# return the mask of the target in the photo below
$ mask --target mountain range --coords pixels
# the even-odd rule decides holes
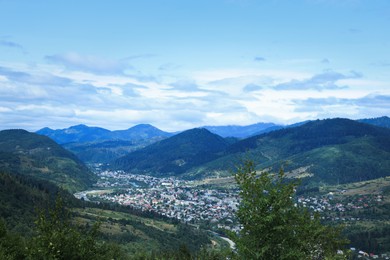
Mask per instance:
[[[72,192],[91,188],[96,179],[81,160],[74,154],[62,147],[71,147],[83,151],[87,146],[93,157],[93,149],[112,151],[128,146],[131,152],[122,151],[112,155],[111,169],[122,169],[132,173],[139,173],[160,176],[175,176],[190,179],[200,179],[206,177],[231,176],[235,168],[244,159],[252,159],[256,164],[257,170],[268,169],[273,172],[283,166],[289,178],[301,178],[304,193],[320,186],[333,190],[341,188],[327,185],[350,183],[347,189],[350,193],[358,181],[378,179],[374,181],[362,182],[358,185],[360,189],[366,189],[366,185],[372,187],[385,198],[389,194],[388,185],[380,186],[383,180],[390,175],[390,119],[386,117],[372,119],[352,120],[340,118],[303,122],[278,129],[277,125],[271,126],[243,138],[233,138],[220,132],[223,137],[203,128],[192,129],[168,136],[159,136],[159,131],[141,137],[135,136],[133,140],[105,139],[98,136],[108,134],[101,128],[90,128],[85,126],[73,127],[73,136],[68,132],[65,136],[74,138],[72,142],[59,145],[48,137],[22,130],[5,130],[0,132],[0,230],[3,236],[7,233],[6,227],[12,231],[7,234],[22,234],[24,238],[6,239],[8,245],[36,235],[34,222],[37,208],[45,209],[49,205],[53,205],[56,194],[61,194],[66,207],[72,212],[72,223],[77,223],[83,233],[96,222],[103,223],[99,237],[101,243],[114,243],[116,251],[123,248],[133,255],[142,249],[146,251],[170,249],[179,251],[179,242],[188,246],[192,252],[196,252],[201,246],[211,244],[207,233],[188,225],[182,225],[162,217],[126,207],[80,201],[62,189]],[[361,218],[362,212],[377,217],[358,226],[352,231],[355,238],[354,244],[363,237],[375,237],[370,243],[380,243],[388,249],[388,226],[378,226],[387,224],[388,202],[371,208],[361,209],[355,213]],[[225,130],[240,131],[246,129],[227,126]],[[366,229],[374,223],[376,230]],[[120,153],[125,155],[117,159]],[[144,138],[145,142],[137,141]]]
[[[35,133],[49,137],[73,153],[85,163],[109,163],[129,153],[172,136],[181,132],[172,133],[163,131],[149,124],[140,124],[132,127],[126,130],[118,130],[112,131],[99,127],[92,127],[81,124],[62,129],[58,129],[54,130],[47,127],[40,129]],[[285,126],[272,123],[257,123],[252,125],[242,126],[238,125],[216,126],[208,126],[200,127],[206,129],[213,133],[221,136],[230,138],[230,142],[234,142],[237,139],[243,139],[251,136],[269,132],[287,127],[292,127],[296,125]]]
[[[68,128],[64,129],[60,129],[54,130],[47,127],[39,130],[35,133],[42,135],[48,136],[55,141],[60,144],[73,143],[77,143],[98,142],[110,140],[137,141],[137,140],[148,139],[159,137],[168,137],[174,135],[171,133],[165,132],[151,125],[147,124],[143,124],[137,125],[126,130],[119,130],[111,131],[103,128],[97,127],[91,127],[81,124],[80,125],[72,126]]]
[[[95,181],[94,176],[77,157],[47,137],[21,130],[5,130],[0,132],[0,259],[132,259],[136,256],[140,259],[155,259],[148,255],[152,252],[179,251],[180,245],[186,245],[186,252],[193,254],[199,251],[201,247],[211,244],[211,235],[207,232],[151,212],[145,212],[129,207],[105,203],[93,203],[77,199],[73,196],[73,192],[91,188]],[[88,251],[89,245],[100,249]],[[39,246],[43,246],[38,251],[32,252]],[[75,257],[65,250],[74,252]],[[54,253],[50,255],[44,249]],[[80,255],[87,250],[88,254]],[[80,244],[84,239],[86,244]]]
[[[310,121],[304,124],[254,136],[232,143],[204,129],[193,129],[130,153],[112,163],[111,167],[137,173],[157,175],[173,175],[188,178],[200,178],[214,176],[229,175],[243,158],[249,157],[257,163],[258,170],[271,167],[275,170],[284,165],[285,169],[293,175],[303,179],[305,183],[324,183],[331,184],[372,179],[389,175],[390,163],[390,129],[352,120],[336,118],[332,119]]]
[[[203,128],[197,128],[183,132],[172,137],[158,142],[144,148],[140,149],[120,158],[114,162],[113,167],[124,170],[146,173],[154,172],[158,175],[164,175],[173,173],[177,174],[181,174],[195,166],[203,164],[219,157],[224,150],[229,146],[229,142],[223,138]]]
[[[163,131],[149,124],[140,124],[125,130],[118,130],[112,131],[98,127],[91,127],[84,125],[78,125],[63,129],[54,130],[47,127],[37,131],[38,134],[48,136],[67,149],[75,154],[85,163],[108,163],[129,153],[172,136],[179,133],[171,133]],[[230,142],[234,141],[234,138],[245,138],[257,134],[283,128],[283,126],[270,123],[258,123],[253,125],[243,126],[234,125],[224,126],[209,126],[203,127],[223,137],[231,137]]]

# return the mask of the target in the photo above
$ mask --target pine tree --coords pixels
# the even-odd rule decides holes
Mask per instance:
[[[326,226],[321,224],[319,214],[313,214],[306,209],[295,204],[293,197],[298,183],[293,181],[287,181],[283,170],[274,175],[264,171],[259,174],[256,172],[253,161],[246,161],[237,171],[235,178],[241,190],[240,193],[241,200],[237,214],[237,216],[242,226],[242,229],[239,234],[232,237],[236,244],[238,256],[243,259],[342,259],[346,256],[337,250],[342,250],[347,242],[340,234],[341,229],[337,227]]]

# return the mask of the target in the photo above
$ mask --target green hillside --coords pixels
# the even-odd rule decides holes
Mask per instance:
[[[0,173],[0,218],[5,220],[10,230],[24,234],[30,234],[36,217],[36,212],[37,208],[44,208],[50,205],[57,193],[61,193],[64,198],[71,204],[77,201],[70,194],[63,192],[55,185],[46,181],[38,180],[31,177],[20,175]]]
[[[147,173],[155,175],[177,175],[185,172],[195,166],[201,165],[219,157],[224,150],[229,146],[229,142],[217,135],[213,134],[207,130],[199,128],[186,131],[131,153],[115,161],[112,166],[116,169],[126,170],[132,172]]]
[[[384,116],[376,118],[363,119],[357,120],[360,122],[370,124],[387,128],[390,128],[390,118],[387,116]]]
[[[0,132],[0,171],[15,174],[22,174],[31,176],[52,182],[72,192],[85,189],[91,185],[94,180],[94,176],[82,162],[73,154],[66,150],[49,138],[44,136],[28,132],[24,130],[5,130]]]
[[[73,248],[80,253],[84,250],[89,250],[93,247],[99,249],[97,254],[106,256],[106,252],[117,255],[116,259],[154,259],[153,255],[167,255],[165,259],[169,259],[175,255],[180,255],[181,248],[185,248],[192,255],[198,254],[202,247],[211,246],[210,236],[206,231],[198,230],[191,226],[150,213],[112,204],[101,204],[82,202],[66,191],[62,190],[50,182],[39,180],[29,176],[0,173],[0,259],[4,259],[2,249],[6,249],[5,256],[9,255],[11,251],[19,253],[13,254],[16,259],[26,259],[26,254],[36,251],[31,245],[36,246],[36,240],[41,247],[34,257],[27,259],[40,259],[45,258],[39,250],[49,250],[45,243],[65,249]],[[60,194],[62,201],[61,208],[57,209],[54,202]],[[42,221],[42,211],[46,223],[43,231],[38,221]],[[95,225],[100,226],[94,236],[90,235]],[[75,245],[82,242],[82,250],[78,249]],[[56,216],[52,210],[56,208]],[[97,258],[99,259],[112,259],[111,258]],[[84,258],[70,258],[74,259],[86,259]],[[49,241],[45,240],[48,235]]]
[[[258,168],[266,168],[271,167],[276,171],[282,164],[287,171],[301,171],[302,175],[294,177],[308,177],[303,180],[307,183],[342,183],[376,178],[390,175],[390,130],[346,119],[330,119],[313,121],[299,127],[289,128],[257,136],[240,141],[228,147],[224,156],[192,170],[186,174],[197,177],[219,174],[229,175],[242,158],[249,157],[258,163]]]
[[[62,146],[73,153],[81,160],[85,163],[108,163],[126,155],[131,152],[145,147],[146,146],[154,143],[165,138],[163,137],[152,137],[148,139],[137,140],[131,141],[119,140],[99,141],[84,143],[71,143],[63,144]]]

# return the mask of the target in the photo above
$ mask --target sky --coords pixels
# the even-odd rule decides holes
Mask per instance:
[[[355,119],[390,116],[390,1],[386,0],[144,0],[66,0],[0,0],[0,129],[20,128],[33,131],[46,127],[60,129],[79,124],[103,127],[111,130],[126,129],[141,123],[148,123],[166,131],[177,131],[207,125],[246,125],[262,122],[287,124],[308,120],[339,117]]]

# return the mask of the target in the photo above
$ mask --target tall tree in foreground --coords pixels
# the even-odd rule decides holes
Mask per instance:
[[[345,253],[341,251],[348,241],[340,236],[341,229],[337,227],[326,226],[320,223],[320,215],[311,213],[305,208],[297,206],[294,202],[293,197],[297,182],[287,182],[283,169],[278,174],[272,175],[265,171],[258,174],[252,161],[245,161],[243,165],[237,171],[235,178],[241,190],[240,193],[241,200],[237,214],[237,216],[242,226],[241,232],[237,235],[233,235],[233,240],[236,242],[237,252],[240,258],[245,259],[345,259]]]

